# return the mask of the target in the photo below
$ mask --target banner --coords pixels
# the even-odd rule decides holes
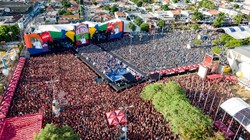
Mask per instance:
[[[121,21],[113,23],[113,29],[110,36],[110,39],[118,38],[122,37],[123,31],[123,22],[119,22]]]
[[[89,41],[89,32],[88,25],[86,24],[81,23],[80,25],[79,23],[79,25],[75,27],[76,42],[76,46],[80,46],[88,43]]]
[[[203,65],[209,68],[211,68],[213,60],[213,56],[211,56],[207,54],[206,54],[203,61]]]
[[[90,38],[92,38],[94,34],[97,30],[95,27],[91,27],[90,29],[89,27]]]
[[[34,33],[32,34],[27,34],[24,36],[24,40],[26,45],[26,48],[31,48],[42,49],[42,45],[43,41],[39,35]]]
[[[47,41],[53,42],[53,40],[50,34],[50,32],[45,32],[41,34],[40,35],[40,36],[44,43],[45,42],[49,42]]]

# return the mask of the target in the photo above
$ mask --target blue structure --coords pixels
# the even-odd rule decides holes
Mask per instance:
[[[113,82],[115,82],[120,80],[124,77],[121,75],[128,73],[127,69],[125,68],[117,68],[116,70],[112,70],[107,74],[105,75]]]

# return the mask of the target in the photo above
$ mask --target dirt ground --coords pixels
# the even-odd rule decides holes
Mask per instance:
[[[237,85],[235,85],[231,87],[232,89],[232,91],[235,95],[236,93],[236,96],[240,97],[244,100],[249,104],[250,104],[250,91],[245,89],[243,86]]]

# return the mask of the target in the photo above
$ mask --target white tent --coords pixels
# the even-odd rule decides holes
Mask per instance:
[[[222,29],[226,32],[225,33],[231,36],[236,39],[244,39],[250,37],[250,26],[236,26],[234,27],[225,27],[220,29]]]
[[[250,105],[248,104],[240,98],[235,97],[230,99],[229,99],[220,105],[221,108],[236,120],[249,132],[250,132]]]
[[[243,73],[243,77],[249,80],[250,80],[250,70],[249,72],[250,66],[250,46],[246,46],[244,47],[237,47],[233,49],[228,49],[227,52],[227,58],[229,62],[230,66],[231,67],[233,71],[241,71]]]

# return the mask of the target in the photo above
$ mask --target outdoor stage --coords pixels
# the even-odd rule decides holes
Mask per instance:
[[[115,70],[111,70],[109,73],[105,74],[107,77],[108,78],[113,82],[114,82],[124,79],[123,75],[129,72],[127,70],[126,68],[118,68]]]
[[[80,60],[86,64],[89,67],[98,75],[105,81],[107,81],[110,86],[116,91],[119,92],[123,90],[131,87],[135,85],[146,81],[147,79],[147,78],[146,74],[143,73],[125,61],[121,59],[120,60],[129,67],[125,68],[119,68],[116,70],[107,74],[104,73],[100,71],[91,63],[87,60],[84,56],[76,54]],[[138,79],[135,80],[137,81],[130,82],[123,84],[124,82],[122,81],[126,80],[126,78],[130,79],[132,74],[130,73],[137,73],[142,75],[142,77]],[[110,52],[106,52],[109,53],[112,55],[112,54]],[[113,55],[115,58],[116,56]],[[75,53],[77,53],[76,50]]]

